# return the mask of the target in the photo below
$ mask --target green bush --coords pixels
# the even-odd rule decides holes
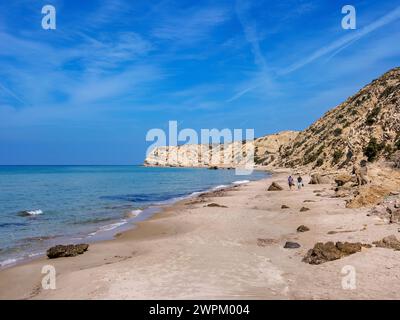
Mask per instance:
[[[340,128],[336,128],[333,132],[334,136],[336,137],[341,135],[342,133],[342,129]]]
[[[364,154],[368,159],[369,162],[373,162],[376,159],[380,152],[381,151],[385,148],[385,144],[383,143],[378,144],[376,138],[372,137],[374,138],[371,138],[368,144],[364,149]]]
[[[316,152],[311,152],[314,150],[313,146],[312,146],[305,151],[305,157],[303,163],[305,165],[306,165],[317,160],[319,156],[323,151],[324,149],[324,145],[321,145],[318,150],[314,151]]]
[[[340,159],[341,159],[344,154],[344,152],[340,150],[335,150],[334,154],[333,155],[333,162],[334,164],[338,163]]]
[[[380,107],[376,107],[369,113],[366,119],[366,124],[370,126],[371,125],[372,125],[376,122],[376,118],[379,114],[381,110],[381,108]]]

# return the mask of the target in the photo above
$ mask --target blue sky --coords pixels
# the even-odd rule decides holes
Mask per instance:
[[[256,136],[289,129],[302,130],[328,110],[389,69],[400,65],[400,1],[366,1],[298,0],[266,1],[235,0],[225,1],[131,1],[15,0],[0,2],[0,164],[133,164],[142,162],[149,143],[145,141],[146,132],[153,128],[167,128],[169,120],[177,120],[180,129],[222,128],[254,128]],[[57,9],[57,30],[43,30],[41,26],[41,8],[48,3]],[[357,30],[345,30],[341,28],[342,7],[347,4],[355,6],[357,13]]]

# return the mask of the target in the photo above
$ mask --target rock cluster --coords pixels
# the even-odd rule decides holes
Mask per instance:
[[[88,250],[89,245],[87,244],[78,244],[76,245],[70,244],[68,245],[57,245],[48,249],[47,254],[48,258],[52,259],[62,257],[73,257],[82,254],[86,251]]]
[[[396,237],[395,235],[391,235],[386,237],[381,240],[373,242],[373,243],[376,247],[387,248],[393,249],[397,251],[400,251],[400,242]]]
[[[400,198],[396,195],[394,194],[389,196],[373,208],[369,212],[368,216],[372,215],[377,216],[384,220],[387,223],[400,223]]]
[[[368,245],[364,245],[359,242],[355,243],[343,242],[345,243],[339,242],[329,242],[323,243],[319,242],[315,244],[314,248],[309,250],[306,255],[303,259],[304,262],[315,265],[321,264],[330,261],[336,260],[341,258],[355,253],[361,251],[362,247],[368,247]]]

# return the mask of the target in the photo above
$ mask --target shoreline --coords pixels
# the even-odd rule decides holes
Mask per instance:
[[[185,201],[199,196],[205,194],[212,193],[218,190],[227,190],[243,183],[243,181],[250,182],[249,180],[243,180],[236,180],[226,185],[218,185],[202,191],[193,192],[183,196],[173,197],[161,202],[155,202],[141,209],[135,209],[131,211],[140,211],[140,213],[134,216],[127,214],[123,217],[108,224],[99,227],[94,231],[84,235],[78,234],[70,237],[64,236],[56,237],[62,239],[62,243],[56,243],[65,245],[70,244],[87,243],[91,245],[101,242],[115,240],[116,235],[135,229],[138,223],[149,219],[156,214],[162,213],[166,209],[182,201]],[[38,259],[46,259],[46,251],[42,252],[35,251],[30,253],[28,252],[21,256],[11,258],[0,261],[0,272],[7,269],[32,262]],[[258,171],[264,171],[267,177],[270,173],[270,172],[263,169]],[[119,224],[119,225],[111,229],[105,229],[105,228]],[[49,246],[50,247],[56,245],[55,243]],[[258,180],[250,180],[254,182]],[[264,177],[260,179],[266,179]],[[201,169],[205,168],[199,167]]]
[[[77,257],[51,260],[44,258],[0,271],[0,299],[363,299],[395,299],[400,297],[400,265],[397,261],[400,253],[389,249],[371,248],[341,259],[314,266],[301,261],[305,253],[318,241],[344,241],[370,243],[397,232],[397,226],[384,224],[376,217],[366,217],[367,209],[345,209],[343,199],[332,197],[331,185],[308,185],[301,191],[287,191],[286,186],[286,174],[273,172],[271,177],[232,187],[228,190],[220,190],[177,202],[149,219],[138,223],[137,227],[117,235],[115,239],[92,244],[87,252]],[[57,290],[41,290],[41,267],[53,264],[57,272]],[[342,277],[341,270],[346,265],[353,265],[357,271],[357,290],[344,290],[341,286]],[[265,191],[271,181],[278,181],[285,189],[278,192]],[[295,241],[301,244],[300,249],[283,249],[284,241]],[[310,231],[296,234],[296,229],[301,223],[310,227]],[[304,213],[299,213],[300,206],[306,206],[311,209]],[[286,210],[279,208],[286,203],[290,208]],[[221,207],[207,207],[211,203],[216,203]],[[321,190],[321,196],[316,195],[315,190]]]

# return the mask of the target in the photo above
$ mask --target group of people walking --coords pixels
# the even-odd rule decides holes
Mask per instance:
[[[299,191],[303,186],[304,188],[304,185],[302,177],[299,175],[297,178],[297,187]],[[292,190],[292,187],[295,186],[294,179],[291,175],[288,177],[288,181],[289,189]]]

